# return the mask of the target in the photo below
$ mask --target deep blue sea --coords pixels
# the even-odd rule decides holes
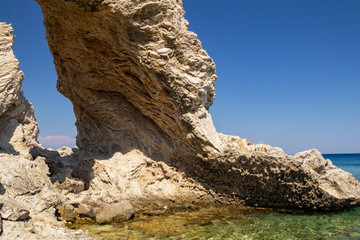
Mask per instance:
[[[281,240],[294,239],[301,239],[308,240],[312,239],[337,240],[347,239],[356,240],[360,240],[360,207],[343,211],[327,213],[292,212],[281,210],[262,209],[250,208],[239,208],[229,207],[203,209],[193,212],[183,212],[165,216],[145,216],[139,217],[127,222],[105,225],[75,225],[71,228],[79,228],[90,231],[95,239],[213,239],[277,239]],[[337,166],[353,174],[356,178],[360,179],[360,154],[325,154],[324,157],[331,160]]]

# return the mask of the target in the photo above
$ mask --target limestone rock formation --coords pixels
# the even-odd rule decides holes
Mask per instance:
[[[188,22],[183,18],[184,11],[179,1],[73,1],[39,0],[38,2],[43,9],[44,23],[47,30],[47,37],[58,75],[57,89],[72,101],[77,121],[76,125],[78,130],[77,144],[80,148],[89,152],[109,154],[116,152],[125,153],[134,149],[138,149],[150,157],[159,160],[167,160],[178,152],[182,155],[188,154],[193,156],[206,151],[216,151],[221,149],[223,144],[215,130],[210,116],[207,110],[213,102],[214,97],[215,65],[212,60],[202,48],[196,34],[187,30]]]
[[[74,232],[65,229],[65,224],[56,220],[55,215],[55,207],[58,201],[59,192],[51,182],[48,176],[49,168],[41,157],[31,161],[30,148],[36,146],[40,146],[36,140],[38,132],[38,128],[32,106],[24,97],[20,90],[23,78],[23,73],[19,70],[18,62],[13,54],[12,47],[14,37],[11,26],[4,23],[0,23],[0,234],[2,239],[90,239],[90,235],[83,232]]]
[[[136,211],[163,212],[176,207],[190,208],[214,203],[245,204],[252,206],[333,210],[360,205],[360,183],[350,174],[335,167],[316,150],[299,153],[293,156],[285,154],[281,149],[262,144],[256,145],[245,139],[216,132],[208,110],[214,99],[215,66],[212,60],[202,48],[196,34],[188,31],[181,0],[37,0],[43,11],[46,33],[58,76],[57,89],[72,101],[77,121],[77,149],[62,148],[56,151],[44,149],[36,142],[38,130],[31,104],[27,102],[20,91],[23,75],[12,52],[13,33],[10,26],[0,22],[0,152],[0,211],[3,229],[2,236],[10,240],[22,236],[27,239],[86,239],[90,236],[83,232],[70,232],[64,228],[64,222],[56,219],[55,215],[60,213],[62,220],[79,222],[94,221],[101,223],[131,218]]]
[[[2,207],[0,208],[2,216],[4,219],[12,221],[18,221],[27,219],[29,216],[29,211],[25,208],[27,207],[22,206],[22,204],[13,199],[7,198],[0,196],[0,201],[2,205]]]
[[[39,131],[32,105],[26,100],[21,91],[22,82],[24,78],[24,74],[19,68],[19,63],[15,57],[12,49],[13,41],[15,37],[10,26],[0,22],[0,153],[5,152],[15,154],[21,153],[26,154],[32,146],[38,145],[36,139]]]
[[[22,156],[17,156],[5,154],[0,154],[0,185],[3,190],[0,194],[0,213],[2,216],[2,232],[1,239],[90,239],[90,235],[81,231],[79,232],[66,230],[64,222],[58,221],[55,216],[56,207],[60,198],[60,192],[51,182],[48,176],[49,169],[42,156],[32,161]]]
[[[151,0],[141,1],[119,0],[37,0],[43,11],[47,37],[58,75],[58,90],[71,100],[74,106],[78,129],[77,144],[82,151],[96,155],[110,155],[117,152],[126,155],[135,150],[145,157],[182,173],[189,179],[193,179],[203,187],[210,201],[238,202],[269,207],[336,208],[341,208],[359,204],[360,198],[360,186],[358,181],[323,159],[320,153],[313,151],[303,153],[293,156],[286,155],[281,149],[263,145],[255,145],[244,139],[217,133],[208,110],[214,99],[215,66],[212,60],[203,49],[195,33],[188,31],[188,23],[185,19],[181,1],[177,0]],[[116,167],[107,171],[106,167],[95,175],[89,186],[96,185],[96,180],[101,171],[109,173],[115,172]],[[345,184],[338,186],[339,175]],[[119,159],[116,164],[123,165],[127,162]]]

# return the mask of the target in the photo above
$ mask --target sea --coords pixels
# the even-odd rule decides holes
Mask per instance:
[[[180,212],[164,216],[143,216],[127,222],[104,225],[88,224],[90,225],[72,225],[71,228],[87,230],[91,233],[95,239],[163,239],[282,239],[327,239],[353,239],[360,240],[360,207],[342,211],[326,213],[320,212],[309,212],[265,209],[258,208],[236,207],[214,207],[191,212]],[[340,168],[353,174],[356,178],[360,180],[360,154],[323,154],[324,158],[332,160],[333,164]]]

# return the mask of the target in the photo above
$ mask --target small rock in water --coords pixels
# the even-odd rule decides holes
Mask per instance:
[[[131,204],[127,201],[123,201],[118,203],[105,205],[96,215],[96,222],[100,224],[115,222],[120,221],[128,220],[132,218],[134,214],[134,209]]]

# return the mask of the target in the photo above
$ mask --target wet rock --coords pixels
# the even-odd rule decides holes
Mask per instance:
[[[111,204],[105,204],[101,209],[96,212],[96,222],[100,224],[110,223],[114,222],[125,221],[131,219],[134,215],[134,209],[132,205],[127,201],[122,201],[122,202]]]
[[[66,203],[57,207],[57,208],[60,215],[62,219],[69,222],[73,222],[84,223],[92,222],[95,217],[94,211],[92,207],[86,204],[77,202],[68,202]]]
[[[73,204],[65,204],[65,205],[58,207],[58,211],[61,216],[63,220],[71,222],[75,221],[76,217],[75,208]]]
[[[58,212],[63,220],[70,222],[84,223],[95,222],[95,221],[99,224],[111,223],[125,221],[130,219],[134,217],[135,211],[132,205],[128,201],[124,200],[124,201],[109,204],[105,203],[97,203],[101,206],[91,206],[87,204],[78,202],[68,202],[57,207]]]
[[[79,219],[83,219],[87,220],[88,219],[93,219],[95,216],[94,212],[91,206],[90,206],[86,204],[80,204],[78,208],[76,210],[75,208],[75,213],[76,213]]]

